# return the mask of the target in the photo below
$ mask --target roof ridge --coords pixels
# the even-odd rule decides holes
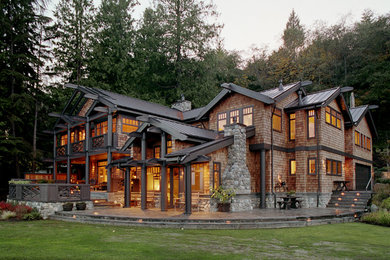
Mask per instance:
[[[328,91],[335,90],[341,87],[332,87],[334,88],[325,89],[311,93],[309,93],[305,96],[314,95],[312,94],[317,94]]]
[[[199,128],[190,124],[184,122],[178,121],[171,119],[161,117],[153,116],[148,116],[150,117],[158,119],[162,119],[163,120],[168,121],[182,125],[189,127],[196,128],[196,129],[205,130],[211,132],[215,132],[217,131],[208,129],[200,128]]]
[[[367,104],[364,105],[362,105],[355,107],[351,108],[351,107],[348,109],[356,109],[370,106]]]
[[[260,93],[276,89],[280,88],[277,86],[278,87],[274,87],[264,90],[258,91],[256,92]],[[296,81],[298,82],[289,83],[285,85],[283,85],[283,87],[293,85],[295,85],[301,81]]]

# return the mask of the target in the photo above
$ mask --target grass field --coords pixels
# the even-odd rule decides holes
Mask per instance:
[[[33,259],[270,259],[390,259],[390,228],[359,223],[337,224],[298,228],[246,230],[197,230],[163,229],[82,224],[48,220],[46,221],[16,222],[0,222],[0,258],[18,259],[22,258]]]

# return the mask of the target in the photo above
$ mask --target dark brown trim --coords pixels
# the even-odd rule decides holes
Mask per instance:
[[[362,158],[342,151],[322,145],[319,145],[319,150],[325,151],[339,155],[349,158],[372,164],[374,162],[373,161]],[[293,153],[299,151],[315,151],[317,150],[317,146],[299,146],[292,148],[288,148],[274,145],[274,150],[275,150],[288,153]],[[258,144],[253,144],[249,145],[249,149],[254,152],[262,150],[270,150],[271,146],[270,144],[262,143]]]

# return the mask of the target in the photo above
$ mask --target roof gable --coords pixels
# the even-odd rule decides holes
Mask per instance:
[[[352,117],[353,125],[357,126],[357,124],[358,126],[364,117],[366,118],[366,119],[371,132],[372,136],[375,137],[378,135],[374,122],[372,115],[370,111],[370,106],[368,105],[364,105],[359,107],[351,108],[349,110],[350,112]]]

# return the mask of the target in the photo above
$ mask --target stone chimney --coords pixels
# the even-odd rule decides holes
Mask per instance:
[[[355,97],[353,92],[351,92],[350,99],[350,108],[355,108]]]
[[[246,162],[246,126],[235,122],[234,124],[225,126],[224,133],[225,136],[234,136],[234,142],[228,149],[228,163],[226,168],[222,176],[222,186],[225,188],[233,188],[236,193],[236,197],[233,198],[231,206],[231,211],[244,211],[253,209],[252,201],[249,195],[251,192],[251,183],[250,181],[251,177]]]
[[[191,102],[192,101],[185,100],[184,94],[181,94],[181,99],[176,101],[176,102],[171,105],[171,108],[176,109],[183,112],[191,110],[192,105]]]

